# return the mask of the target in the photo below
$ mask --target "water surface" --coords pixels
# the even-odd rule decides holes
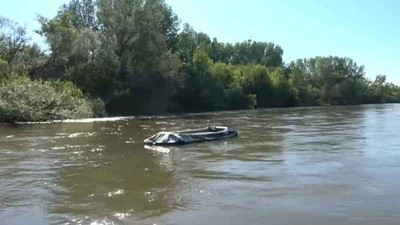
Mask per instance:
[[[207,113],[167,117],[121,118],[94,120],[68,121],[61,123],[14,125],[0,125],[0,214],[1,224],[188,224],[194,225],[211,224],[329,224],[360,224],[398,224],[400,220],[400,168],[400,105],[387,105],[297,108]],[[161,130],[174,130],[203,127],[207,125],[229,125],[239,129],[239,137],[234,139],[167,148],[148,148],[142,145],[143,139]]]

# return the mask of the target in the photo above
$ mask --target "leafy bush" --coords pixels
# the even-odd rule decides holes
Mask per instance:
[[[105,107],[105,103],[99,98],[89,98],[88,100],[93,112],[93,116],[98,118],[99,117],[103,117],[107,116],[107,113]]]
[[[72,119],[88,117],[92,117],[93,113],[91,105],[83,96],[82,92],[74,85],[70,82],[54,82],[32,81],[26,77],[8,77],[0,80],[0,122],[33,121],[39,121],[65,119]]]

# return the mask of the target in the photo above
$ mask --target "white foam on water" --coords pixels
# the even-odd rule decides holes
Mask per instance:
[[[85,133],[71,133],[73,134],[69,134],[68,137],[71,138],[77,137],[84,134]]]
[[[114,225],[114,222],[110,222],[103,220],[101,221],[94,221],[89,224],[91,225]]]
[[[120,189],[114,192],[110,192],[108,193],[108,197],[111,197],[117,195],[121,195],[125,192],[124,191],[123,189]]]
[[[59,147],[55,146],[57,147],[52,147],[51,150],[57,150],[66,149],[66,147],[62,146]]]
[[[115,217],[120,220],[122,220],[126,217],[132,215],[129,213],[117,213],[113,215],[115,216],[113,217]]]
[[[73,133],[68,135],[69,138],[74,138],[82,136],[87,137],[93,136],[95,133],[96,132],[89,132],[85,133]]]
[[[61,121],[64,123],[88,123],[99,122],[116,121],[128,119],[133,117],[106,117],[104,118],[96,118],[78,119],[69,119]]]
[[[170,149],[165,147],[159,146],[155,146],[145,145],[144,148],[150,150],[155,151],[161,153],[167,154],[170,153]]]
[[[48,121],[40,122],[17,122],[17,124],[43,124],[62,123],[85,123],[104,122],[108,122],[125,120],[135,118],[133,117],[106,117],[102,118],[93,118],[75,119],[57,120]]]

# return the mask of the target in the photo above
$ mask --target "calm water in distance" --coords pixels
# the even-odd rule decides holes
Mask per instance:
[[[0,125],[0,224],[9,225],[30,224],[120,224],[195,225],[212,224],[225,225],[254,224],[307,225],[314,224],[337,225],[400,224],[400,104],[360,106],[297,108],[223,112],[152,118],[117,118],[97,121],[85,120],[61,123],[18,125]],[[239,130],[239,137],[234,139],[167,148],[149,148],[142,145],[143,139],[161,130],[175,130],[203,127],[207,125],[229,125]]]

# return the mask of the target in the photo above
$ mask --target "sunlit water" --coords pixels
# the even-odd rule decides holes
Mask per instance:
[[[360,224],[400,224],[400,105],[371,105],[367,106],[297,108],[210,113],[167,117],[143,118],[116,118],[96,120],[68,121],[61,123],[14,125],[0,125],[0,224],[179,224],[191,225],[216,224],[305,224]],[[203,127],[207,125],[229,125],[238,129],[240,135],[234,139],[167,148],[153,148],[142,146],[143,139],[161,130],[174,130]]]

